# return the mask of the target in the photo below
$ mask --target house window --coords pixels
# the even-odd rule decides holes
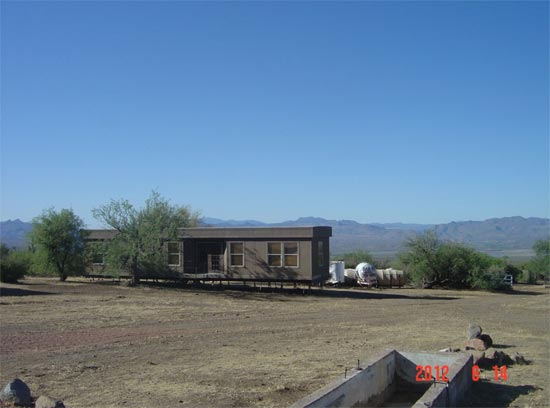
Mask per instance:
[[[180,266],[180,258],[179,243],[177,242],[168,242],[167,246],[168,252],[168,265],[171,266]]]
[[[318,256],[317,254],[318,260],[318,265],[319,267],[323,267],[324,265],[324,242],[322,241],[318,241]]]
[[[95,265],[104,265],[104,254],[96,251],[96,252],[93,253],[92,258],[92,264]]]
[[[91,257],[91,263],[94,265],[104,265],[105,263],[105,248],[102,242],[91,242],[89,246],[89,249]]]
[[[268,262],[268,266],[273,267],[298,267],[299,250],[298,249],[298,242],[268,242],[267,246],[268,246],[267,254]]]
[[[279,242],[271,242],[267,244],[268,246],[268,266],[273,267],[278,267],[282,266],[282,262],[281,243]]]
[[[230,242],[229,245],[229,259],[231,267],[244,267],[244,242]]]

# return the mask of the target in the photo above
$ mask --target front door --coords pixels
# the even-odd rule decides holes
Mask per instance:
[[[212,243],[198,243],[197,248],[197,255],[198,273],[208,273],[208,259],[209,255],[219,256],[223,254],[223,244],[219,242]]]

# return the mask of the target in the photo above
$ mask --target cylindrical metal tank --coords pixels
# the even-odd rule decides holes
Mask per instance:
[[[345,267],[345,263],[342,261],[334,261],[330,263],[329,273],[330,271],[331,281],[342,283],[345,281],[344,271]]]
[[[390,268],[385,269],[377,269],[378,282],[379,286],[403,286],[405,283],[405,278],[403,270],[398,270]]]

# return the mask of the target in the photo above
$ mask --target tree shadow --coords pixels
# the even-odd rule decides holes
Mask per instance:
[[[17,288],[12,288],[0,287],[0,297],[17,296],[22,296],[45,295],[52,295],[56,293],[49,292],[29,290]]]
[[[542,388],[530,385],[525,385],[515,386],[491,382],[489,381],[481,380],[481,381],[473,383],[470,391],[466,399],[458,406],[465,407],[509,407],[519,396],[529,394],[543,389]]]
[[[223,278],[219,280],[212,279],[209,283],[187,280],[141,280],[139,285],[143,287],[172,290],[198,291],[216,294],[217,293],[236,298],[245,298],[254,300],[273,301],[287,301],[297,297],[307,296],[320,298],[371,299],[400,299],[439,300],[458,300],[460,297],[425,295],[410,295],[391,293],[386,293],[382,290],[369,290],[344,288],[340,289],[312,287],[306,283],[302,282],[295,284],[291,282],[285,282],[281,286],[281,282],[271,281],[273,282],[249,281],[244,284],[242,280],[229,282]],[[106,279],[85,282],[89,284],[97,284],[106,286],[119,285],[119,281]],[[276,298],[263,296],[266,294],[274,294],[287,296],[289,298]]]
[[[524,295],[535,296],[544,295],[547,293],[541,292],[528,291],[510,290],[506,290],[502,291],[492,291],[490,292],[505,295]]]
[[[92,285],[111,286],[120,286],[121,282],[126,282],[130,279],[128,278],[124,278],[120,279],[116,278],[107,278],[103,279],[97,279],[86,281],[77,282],[80,284]]]
[[[391,293],[385,293],[382,291],[366,291],[344,290],[312,290],[310,295],[315,296],[331,298],[367,299],[410,299],[433,300],[458,300],[458,297],[425,295],[417,296],[406,295]]]
[[[497,344],[492,344],[492,348],[500,349],[504,349],[516,347],[515,345],[511,345]]]
[[[236,282],[221,284],[214,281],[210,284],[206,283],[193,283],[182,286],[182,283],[166,282],[141,282],[140,285],[145,285],[149,287],[164,288],[170,288],[188,291],[198,291],[216,294],[216,293],[235,298],[243,298],[262,301],[287,301],[301,297],[333,298],[360,299],[411,299],[434,300],[456,300],[461,298],[454,297],[432,296],[431,295],[415,296],[400,294],[369,291],[361,290],[309,288],[309,286],[303,284],[292,287],[290,283],[286,283],[282,288],[279,282],[272,282],[270,286],[265,282],[260,285],[254,286],[254,283],[240,284]],[[284,298],[279,297],[275,299],[273,296],[264,296],[268,294],[284,295]]]

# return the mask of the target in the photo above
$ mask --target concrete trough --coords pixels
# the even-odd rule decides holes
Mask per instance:
[[[389,350],[365,364],[348,371],[339,379],[293,404],[290,408],[323,407],[411,407],[415,408],[436,407],[456,407],[467,393],[471,385],[473,359],[470,354],[460,353],[414,353]]]

